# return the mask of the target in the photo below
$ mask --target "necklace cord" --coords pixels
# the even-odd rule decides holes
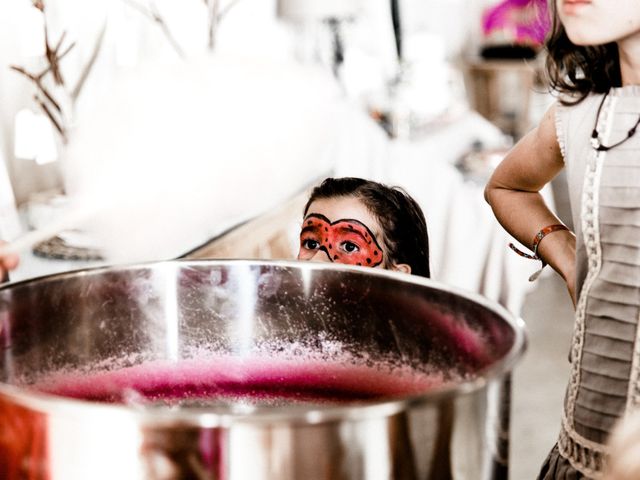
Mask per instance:
[[[602,144],[599,133],[597,129],[601,111],[603,106],[606,99],[609,94],[608,90],[603,97],[599,105],[596,115],[594,127],[591,136],[591,144],[593,148],[597,151],[601,152],[605,152],[614,148],[624,143],[632,137],[636,132],[637,128],[640,124],[640,115],[638,119],[631,129],[627,133],[627,137],[612,145],[607,146]]]

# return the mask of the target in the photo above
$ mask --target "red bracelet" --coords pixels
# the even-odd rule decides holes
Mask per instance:
[[[522,256],[529,259],[538,260],[542,260],[538,255],[538,248],[540,243],[545,236],[553,232],[561,230],[568,230],[568,228],[561,224],[556,224],[545,227],[538,232],[534,237],[532,243],[532,247],[533,255],[528,254],[518,249],[513,243],[509,243],[509,247],[513,249],[517,253]]]
[[[543,263],[541,269],[533,274],[528,280],[533,281],[538,278],[543,269],[546,265],[546,263],[538,254],[538,248],[540,243],[545,236],[553,232],[563,230],[569,230],[567,227],[561,224],[555,224],[543,228],[533,237],[532,246],[533,255],[528,254],[518,249],[513,243],[509,243],[509,247],[518,254],[523,257],[534,260],[539,260]]]

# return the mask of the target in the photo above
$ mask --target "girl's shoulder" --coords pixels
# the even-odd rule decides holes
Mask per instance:
[[[558,94],[556,98],[556,113],[563,115],[571,115],[577,112],[585,112],[595,107],[597,109],[605,94],[597,93],[591,93],[582,99],[568,94]]]

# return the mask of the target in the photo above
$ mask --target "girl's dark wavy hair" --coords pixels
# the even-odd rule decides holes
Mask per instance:
[[[377,182],[353,177],[328,178],[313,189],[304,209],[305,217],[312,202],[316,200],[339,197],[353,197],[362,201],[369,211],[373,214],[383,230],[383,241],[387,254],[385,266],[389,267],[393,264],[408,264],[411,268],[411,273],[425,277],[430,277],[429,253],[429,244],[426,220],[420,207],[414,199],[399,187],[390,187]]]
[[[569,38],[559,19],[555,0],[551,0],[552,28],[546,42],[546,47],[548,54],[546,60],[546,71],[551,88],[565,95],[560,100],[563,104],[570,105],[578,104],[591,93],[605,93],[613,87],[617,87],[622,85],[618,49],[616,43],[611,43],[595,46],[577,46]]]

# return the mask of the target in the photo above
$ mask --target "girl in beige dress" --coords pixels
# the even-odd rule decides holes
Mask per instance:
[[[485,195],[500,223],[517,239],[533,251],[529,256],[548,264],[564,279],[576,309],[574,332],[570,358],[571,372],[565,400],[559,439],[543,466],[539,479],[601,478],[607,455],[606,443],[613,424],[640,403],[640,333],[638,326],[640,315],[640,131],[640,70],[640,0],[554,0],[554,26],[547,44],[549,53],[547,67],[552,87],[559,93],[558,101],[548,110],[540,124],[517,144],[497,169],[487,185]],[[544,203],[538,191],[566,167],[575,233],[566,229]]]

